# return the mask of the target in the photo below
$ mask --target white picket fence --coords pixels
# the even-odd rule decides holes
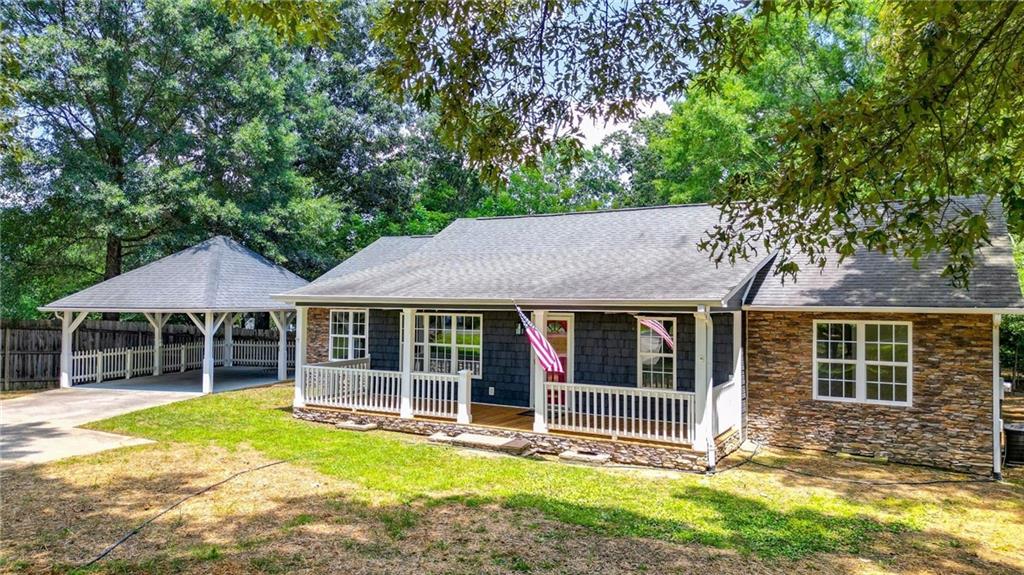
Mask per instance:
[[[401,414],[402,398],[402,372],[369,369],[369,358],[355,359],[303,366],[303,396],[306,404],[344,409],[396,414]],[[409,403],[413,415],[455,420],[470,423],[470,390],[471,372],[463,371],[458,374],[412,373]]]
[[[73,352],[71,364],[71,380],[73,384],[155,375],[155,351],[153,345],[137,347],[129,347]],[[273,341],[253,340],[234,340],[231,346],[232,365],[243,367],[276,367],[278,362],[278,343]],[[204,345],[202,341],[162,345],[162,373],[179,372],[202,368]],[[225,366],[225,340],[214,340],[214,366]],[[295,355],[294,342],[288,342],[288,365],[293,368]]]
[[[693,393],[670,390],[644,389],[609,386],[549,382],[544,384],[544,406],[546,421],[548,429],[596,435],[608,436],[614,439],[629,438],[670,443],[691,443],[694,436],[694,421],[695,397]]]

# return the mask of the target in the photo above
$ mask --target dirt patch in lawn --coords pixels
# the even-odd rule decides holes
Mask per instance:
[[[981,548],[974,542],[994,537],[983,528],[993,520],[1005,524],[1024,524],[1022,506],[1006,499],[1022,493],[982,483],[869,490],[749,465],[723,475],[721,480],[750,482],[751,489],[850,490],[849,497],[866,497],[883,506],[887,498],[900,507],[941,498],[951,507],[966,509],[956,524],[943,513],[930,518],[941,525],[911,533],[882,533],[864,544],[863,554],[821,554],[796,561],[762,559],[712,547],[641,538],[601,536],[588,529],[555,521],[538,511],[485,500],[461,499],[420,499],[399,504],[376,502],[366,489],[321,474],[298,462],[289,462],[246,474],[188,501],[156,521],[93,568],[100,573],[507,573],[804,573],[1018,573],[1024,564],[1018,541],[1003,549]],[[255,451],[166,443],[119,450],[86,458],[4,472],[0,485],[3,529],[0,535],[0,571],[41,573],[66,572],[80,566],[144,520],[187,495],[239,471],[271,462]],[[803,454],[765,457],[764,462],[852,477],[893,477],[883,466]],[[961,477],[923,470],[921,477]],[[645,474],[641,471],[618,470],[613,473]]]

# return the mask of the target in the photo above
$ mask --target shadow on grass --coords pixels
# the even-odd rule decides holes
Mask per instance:
[[[4,472],[3,498],[15,514],[5,518],[0,569],[11,572],[104,573],[258,572],[284,573],[296,570],[372,572],[476,573],[481,572],[628,573],[644,569],[654,572],[676,571],[714,556],[728,556],[729,568],[718,572],[787,572],[793,563],[782,559],[810,562],[824,573],[856,573],[842,553],[854,554],[882,564],[915,553],[942,563],[945,572],[995,574],[1020,572],[1016,566],[980,558],[975,542],[943,533],[906,533],[903,525],[856,517],[835,517],[804,506],[781,512],[763,502],[703,486],[684,486],[673,497],[704,510],[700,522],[689,523],[612,507],[599,507],[536,494],[514,494],[507,497],[421,497],[411,502],[373,506],[341,492],[312,496],[290,496],[285,489],[269,493],[258,510],[242,504],[229,515],[218,517],[176,512],[155,523],[124,547],[87,571],[76,568],[139,523],[185,494],[221,478],[174,471],[147,471],[145,481],[78,484],[39,475],[40,466]]]

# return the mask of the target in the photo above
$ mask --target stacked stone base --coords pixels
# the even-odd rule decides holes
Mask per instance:
[[[707,455],[682,447],[677,447],[536,433],[472,425],[462,425],[452,422],[418,419],[405,419],[392,416],[349,412],[330,409],[305,407],[293,409],[294,416],[305,421],[333,424],[343,421],[354,421],[360,423],[376,423],[380,429],[422,435],[431,435],[439,432],[451,435],[469,432],[526,441],[535,452],[555,455],[569,450],[608,454],[612,463],[691,471],[704,472],[708,470]],[[735,432],[730,435],[724,435],[718,445],[718,458],[723,457],[740,446],[740,434]]]

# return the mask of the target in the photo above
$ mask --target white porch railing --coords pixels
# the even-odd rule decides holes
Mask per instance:
[[[155,375],[155,350],[153,345],[73,352],[71,363],[71,383],[100,382],[107,380]],[[235,340],[232,345],[233,366],[272,367],[277,365],[278,343],[271,341],[257,341]],[[162,345],[162,373],[179,372],[202,368],[203,356],[203,341]],[[215,366],[224,366],[225,341],[217,339],[214,344]],[[294,342],[288,342],[288,366],[294,366]]]
[[[609,436],[614,439],[629,438],[671,443],[691,443],[694,436],[694,420],[695,394],[670,390],[643,389],[598,385],[559,383],[545,383],[544,412],[548,429],[596,435]]]
[[[412,406],[413,414],[434,417],[455,419],[458,411],[458,402],[460,375],[429,373],[412,373]]]
[[[338,408],[396,414],[401,412],[403,385],[403,372],[369,369],[369,357],[356,360],[335,361],[303,366],[303,396],[306,404]],[[470,391],[471,371],[462,371],[458,375],[412,372],[409,401],[413,415],[451,419],[464,423],[470,423]]]

